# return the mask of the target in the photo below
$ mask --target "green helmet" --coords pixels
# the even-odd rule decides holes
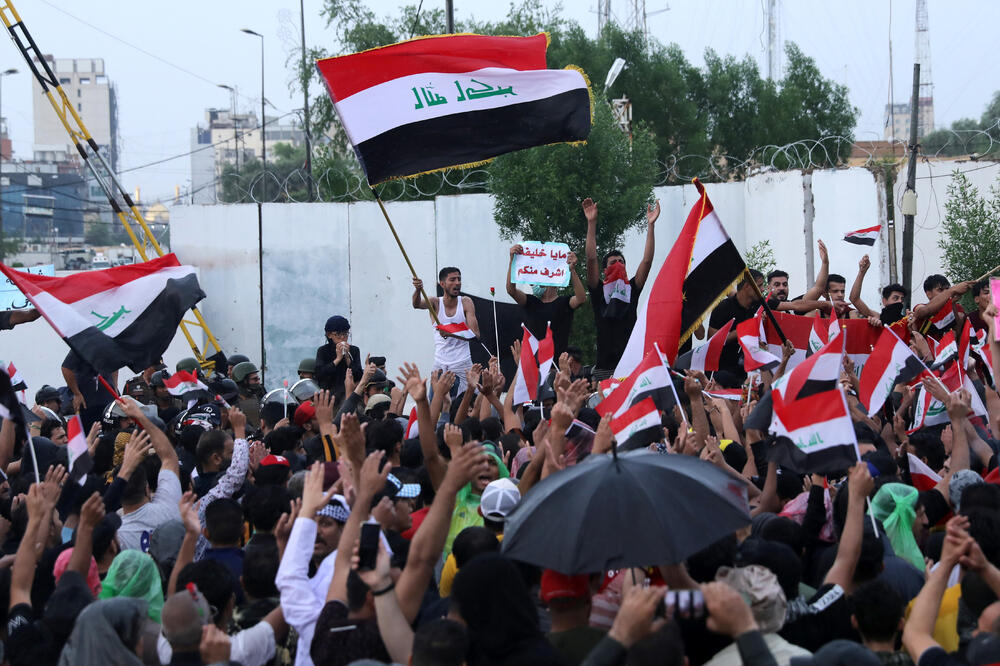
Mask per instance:
[[[176,364],[175,371],[179,372],[181,371],[196,372],[201,369],[198,361],[192,357],[189,357],[182,359]]]
[[[315,373],[316,363],[315,364],[315,358],[306,358],[301,360],[298,368],[297,372]]]
[[[232,379],[238,384],[244,382],[251,374],[259,372],[258,368],[251,362],[248,361],[239,363],[233,368],[232,375]]]

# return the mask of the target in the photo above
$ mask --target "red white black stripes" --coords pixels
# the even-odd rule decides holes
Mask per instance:
[[[541,34],[530,37],[498,37],[475,35],[452,35],[421,38],[344,56],[317,61],[317,65],[370,184],[452,166],[480,162],[513,150],[551,143],[586,140],[590,129],[590,97],[585,77],[576,69],[546,70],[547,35]]]
[[[192,372],[181,370],[164,380],[164,385],[170,394],[176,396],[182,396],[187,393],[200,390],[207,391],[208,387],[200,381],[196,374]]]
[[[619,448],[625,450],[640,448],[660,439],[663,435],[660,415],[652,398],[645,398],[624,411],[610,422],[610,426]]]
[[[63,277],[42,276],[21,272],[0,264],[0,269],[26,296],[74,351],[98,372],[112,372],[126,365],[138,373],[160,359],[170,342],[185,312],[204,297],[193,268],[180,265],[175,255],[169,254],[147,262],[97,271],[90,271]]]
[[[860,245],[873,246],[878,238],[880,231],[880,226],[876,226],[849,232],[846,233],[843,240],[849,243]]]
[[[713,372],[718,370],[722,351],[729,333],[736,319],[731,319],[710,338],[707,343],[679,356],[674,366],[678,370],[690,369],[705,372]]]
[[[869,416],[874,415],[883,405],[895,386],[900,383],[907,383],[927,369],[921,360],[915,356],[908,346],[891,329],[885,327],[865,366],[864,371],[859,379],[858,400],[867,407]]]

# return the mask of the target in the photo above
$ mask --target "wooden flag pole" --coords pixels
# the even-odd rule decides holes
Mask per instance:
[[[783,343],[787,342],[787,338],[783,332],[768,304],[756,281],[753,276],[749,271],[749,269],[745,269],[744,274],[745,278],[753,284],[764,310]]]
[[[1000,264],[992,269],[975,280],[975,282],[979,282],[984,280],[991,275],[999,270],[1000,270]]]
[[[372,193],[404,258],[414,278],[419,279],[403,245],[400,238],[397,233],[384,205],[374,187],[370,187]],[[440,322],[436,314],[435,310],[431,307],[431,303],[423,286],[420,287],[421,294],[427,304],[428,310],[436,326],[440,326]]]

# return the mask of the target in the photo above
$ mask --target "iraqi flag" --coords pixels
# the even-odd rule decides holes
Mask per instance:
[[[853,423],[842,391],[839,387],[786,402],[778,391],[772,391],[773,411],[771,430],[777,437],[769,455],[769,460],[800,474],[813,473],[824,474],[846,469],[851,466],[860,458]]]
[[[67,450],[70,478],[83,485],[86,474],[93,468],[93,461],[88,450],[86,436],[83,430],[82,422],[79,415],[74,415],[68,420],[66,428],[68,441]]]
[[[538,349],[538,341],[526,327],[522,325],[523,333],[518,367],[513,384],[513,404],[517,405],[533,401],[538,399],[540,372],[533,349]]]
[[[652,398],[646,398],[635,404],[610,421],[610,427],[614,435],[619,449],[626,450],[634,450],[660,440],[663,436],[661,419],[655,403]]]
[[[5,372],[8,374],[14,391],[23,391],[27,389],[26,383],[21,373],[15,366],[13,362],[8,362],[3,364]]]
[[[680,345],[687,341],[706,315],[745,273],[746,267],[742,257],[725,230],[701,182],[694,178],[693,182],[700,196],[693,206],[679,235],[658,274],[647,299],[638,306],[636,323],[614,374],[619,377],[629,375],[656,342],[670,364],[675,363]]]
[[[628,279],[624,265],[620,263],[615,263],[605,271],[605,279],[603,285],[603,292],[605,301],[604,318],[620,319],[627,313],[631,299],[631,285]]]
[[[416,407],[411,408],[411,409],[405,431],[404,439],[413,439],[419,437],[419,427],[417,411]]]
[[[467,340],[472,340],[477,339],[475,335],[465,322],[459,322],[435,326],[439,332],[448,336],[459,338]]]
[[[164,385],[170,394],[179,397],[194,391],[208,391],[208,387],[198,379],[198,377],[193,372],[180,370],[176,372],[168,378],[164,380]]]
[[[908,383],[927,369],[923,363],[899,337],[891,329],[886,327],[881,334],[879,341],[872,352],[859,379],[859,401],[868,408],[868,415],[872,416],[879,411],[897,384]]]
[[[912,484],[919,491],[925,491],[933,489],[941,480],[941,476],[933,470],[919,458],[912,453],[908,452],[907,457],[909,472]]]
[[[476,35],[451,35],[424,37],[361,52],[317,61],[317,66],[370,185],[394,178],[410,176],[449,167],[475,165],[507,152],[551,143],[583,141],[590,135],[591,103],[587,81],[581,71],[571,68],[560,70],[545,69],[548,36],[544,33],[529,37],[500,37]]]
[[[75,274],[64,277],[41,276],[18,271],[0,263],[0,269],[31,302],[69,346],[98,373],[111,373],[125,366],[139,373],[160,359],[171,341],[185,313],[204,297],[193,267],[180,265],[173,253],[146,262]]]
[[[780,365],[780,359],[768,350],[763,329],[760,312],[756,316],[742,322],[737,325],[738,340],[744,356],[744,369],[748,372],[756,370],[770,370]]]
[[[535,344],[533,351],[537,358],[539,373],[539,381],[541,385],[546,382],[554,362],[554,345],[553,334],[549,323],[547,323],[546,335],[542,340],[538,340],[532,336],[532,340]]]
[[[676,400],[669,370],[658,350],[654,348],[649,350],[638,367],[606,398],[596,405],[595,409],[602,417],[610,413],[617,419],[638,403],[648,398],[661,410],[666,411],[671,410]]]
[[[819,350],[786,374],[777,381],[774,390],[781,393],[786,404],[814,394],[833,390],[836,386],[841,371],[846,343],[846,335],[840,330],[837,335]]]
[[[731,319],[710,338],[707,343],[679,356],[674,367],[679,370],[689,369],[704,372],[713,372],[718,370],[722,351],[729,333],[736,319]]]
[[[849,232],[846,233],[843,240],[849,243],[859,245],[873,246],[875,243],[880,233],[880,226],[876,226]]]
[[[734,401],[740,401],[744,398],[743,389],[741,388],[728,389],[722,388],[704,391],[704,394],[716,398]]]
[[[954,307],[953,303],[949,298],[937,313],[931,317],[925,326],[925,330],[935,333],[940,333],[948,329],[954,323],[955,319]]]

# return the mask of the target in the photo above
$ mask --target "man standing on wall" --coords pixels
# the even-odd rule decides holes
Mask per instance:
[[[587,282],[593,309],[597,334],[597,354],[594,374],[597,379],[606,379],[614,371],[627,344],[636,320],[639,297],[651,268],[655,248],[654,225],[660,213],[659,201],[647,208],[647,233],[643,256],[632,279],[628,281],[624,256],[619,250],[612,250],[605,255],[602,264],[598,263],[596,244],[597,220],[598,215],[597,204],[588,197],[581,204],[588,223],[585,248],[586,256]],[[601,275],[602,269],[604,273],[603,285]]]
[[[452,324],[467,326],[475,337],[479,338],[479,328],[472,299],[467,296],[461,296],[461,271],[455,267],[444,267],[439,272],[439,283],[444,295],[428,301],[423,300],[421,292],[423,284],[419,278],[413,278],[414,292],[412,296],[412,308],[417,309],[429,309],[435,313],[441,326]],[[435,331],[435,357],[433,369],[453,372],[457,379],[457,393],[464,391],[467,383],[466,373],[472,366],[472,362],[468,339],[460,335],[444,332],[439,329]]]

